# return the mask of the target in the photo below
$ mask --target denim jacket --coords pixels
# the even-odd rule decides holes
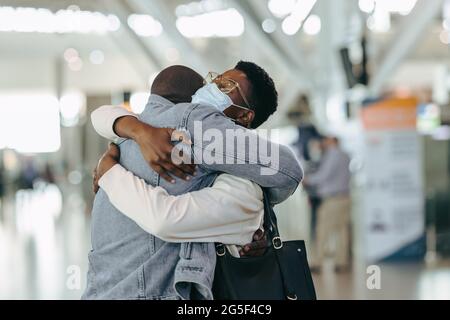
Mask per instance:
[[[95,198],[92,212],[91,233],[92,249],[88,255],[89,265],[87,279],[87,287],[81,299],[213,299],[211,290],[216,259],[214,243],[168,243],[144,231],[134,222],[113,207],[104,191],[100,189]],[[274,203],[281,202],[294,192],[302,178],[303,172],[293,153],[286,147],[280,146],[279,163],[274,163],[273,175],[260,175],[259,169],[270,165],[246,160],[244,164],[199,164],[196,175],[189,182],[177,178],[175,184],[168,183],[149,167],[143,157],[137,144],[131,140],[124,140],[119,146],[121,153],[120,161],[121,165],[154,186],[161,186],[173,195],[178,195],[210,186],[221,171],[253,180],[270,191]],[[195,136],[195,121],[201,121],[203,129],[212,128],[223,130],[237,126],[220,112],[212,107],[184,103],[175,105],[169,101],[157,95],[151,95],[144,112],[139,116],[140,120],[157,127],[183,128],[187,130],[194,142],[193,147],[202,150],[209,146]],[[224,158],[239,157],[238,153],[228,154],[224,151]]]

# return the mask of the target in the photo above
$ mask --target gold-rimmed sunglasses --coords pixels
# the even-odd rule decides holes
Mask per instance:
[[[218,87],[223,93],[228,94],[234,90],[236,89],[240,92],[239,93],[247,106],[245,107],[232,103],[236,106],[247,110],[252,110],[249,103],[244,94],[238,82],[230,78],[223,76],[223,75],[216,72],[209,72],[204,80],[205,84],[208,83],[215,83]]]

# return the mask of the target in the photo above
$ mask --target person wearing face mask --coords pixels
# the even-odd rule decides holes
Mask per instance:
[[[213,106],[226,115],[233,121],[241,125],[245,125],[249,128],[252,121],[250,119],[254,117],[254,112],[249,107],[248,101],[245,97],[245,95],[237,82],[231,79],[213,72],[209,72],[205,80],[206,84],[195,93],[192,97],[192,104],[208,105]],[[238,97],[234,97],[236,100],[239,96],[247,107],[242,106],[234,103],[231,97],[234,89],[239,93]]]
[[[220,90],[216,83],[208,83],[197,91],[192,97],[192,103],[206,105],[214,106],[220,111],[222,112],[232,105],[233,103],[230,97],[226,94],[221,91]]]
[[[277,96],[273,82],[264,70],[252,63],[240,62],[235,68],[220,75],[210,74],[197,88],[198,76],[182,66],[169,67],[161,72],[152,85],[152,94],[143,113],[138,117],[119,107],[104,106],[94,111],[91,117],[95,129],[103,136],[120,144],[118,149],[112,147],[98,164],[96,179],[100,187],[96,195],[93,212],[93,249],[90,254],[90,269],[88,283],[83,299],[131,298],[212,299],[211,289],[216,257],[214,242],[240,246],[228,247],[234,255],[258,253],[254,248],[265,249],[265,241],[250,242],[254,233],[257,240],[261,240],[261,233],[256,232],[262,222],[262,187],[267,189],[274,204],[284,200],[294,192],[303,176],[301,167],[290,149],[267,141],[269,150],[280,148],[278,163],[264,163],[258,156],[256,162],[251,162],[248,153],[243,164],[227,164],[226,158],[237,156],[224,150],[222,163],[199,163],[194,176],[192,166],[185,164],[176,165],[170,162],[172,128],[179,128],[187,131],[195,142],[194,122],[201,121],[204,128],[214,128],[220,131],[257,127],[276,110]],[[261,175],[261,167],[273,170],[273,175]],[[200,139],[200,145],[193,144],[191,148],[207,148]]]

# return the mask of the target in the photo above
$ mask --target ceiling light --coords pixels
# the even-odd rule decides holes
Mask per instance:
[[[80,71],[82,68],[83,64],[82,60],[78,57],[72,61],[71,60],[68,64],[69,69],[76,72]]]
[[[358,2],[360,10],[366,13],[371,13],[374,11],[375,7],[375,0],[359,0],[359,2]]]
[[[321,30],[321,20],[319,16],[315,15],[312,15],[308,17],[308,18],[305,22],[303,27],[303,31],[307,34],[313,36],[313,35],[317,35]]]
[[[264,32],[269,33],[273,33],[276,29],[276,24],[274,20],[272,19],[265,19],[262,23],[262,28]]]
[[[97,33],[102,34],[120,29],[120,22],[116,15],[105,15],[99,12],[84,11],[78,10],[60,10],[55,13],[45,8],[29,8],[20,7],[16,8],[10,7],[0,7],[0,31],[28,32],[49,33]]]
[[[99,50],[94,50],[90,53],[89,58],[91,63],[97,65],[99,65],[103,63],[105,58],[103,51]]]
[[[73,62],[78,59],[79,59],[79,54],[77,50],[73,48],[69,48],[65,50],[63,55],[66,62],[71,63],[69,62]]]
[[[278,17],[283,17],[291,13],[297,3],[297,0],[269,0],[268,3],[268,7],[269,9],[272,13],[273,14]],[[301,2],[303,1],[298,1]]]
[[[291,15],[284,19],[281,26],[283,31],[286,35],[292,35],[296,34],[301,27],[302,23],[299,19],[297,19]]]
[[[240,13],[234,8],[229,8],[229,9],[210,12],[192,16],[185,16],[177,18],[176,26],[182,35],[188,38],[228,37],[236,37],[242,35],[245,29],[244,19]]]
[[[131,29],[133,29],[136,34],[143,37],[153,37],[158,36],[163,32],[163,28],[160,22],[149,15],[141,14],[133,14],[128,17],[127,22]]]

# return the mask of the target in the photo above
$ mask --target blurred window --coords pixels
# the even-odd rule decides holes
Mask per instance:
[[[57,98],[51,94],[39,93],[21,93],[0,93],[0,148],[11,148],[23,153],[56,152],[60,147],[60,127],[59,104]]]

